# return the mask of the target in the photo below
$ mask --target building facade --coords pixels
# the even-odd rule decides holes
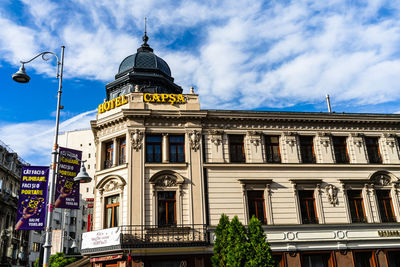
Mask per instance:
[[[28,231],[17,231],[13,229],[16,222],[18,198],[21,176],[22,166],[28,164],[5,144],[0,141],[0,266],[8,266],[8,264],[15,264],[19,263],[24,264],[27,262],[28,246],[29,236]]]
[[[400,159],[399,135],[400,115],[394,115],[206,110],[200,109],[199,96],[192,91],[182,96],[182,89],[174,83],[168,65],[153,53],[145,38],[137,53],[126,58],[121,64],[115,80],[107,85],[107,101],[99,106],[98,120],[91,122],[96,148],[96,167],[94,215],[94,231],[83,235],[82,253],[89,256],[94,267],[134,266],[210,266],[215,230],[222,212],[230,217],[237,216],[245,225],[253,215],[262,222],[276,259],[280,266],[400,266],[400,199],[399,195]]]

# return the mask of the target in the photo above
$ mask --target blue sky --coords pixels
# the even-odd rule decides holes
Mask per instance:
[[[97,105],[105,98],[105,84],[113,80],[121,61],[127,56],[133,54],[142,42],[144,17],[148,17],[148,27],[149,43],[158,55],[167,61],[177,84],[181,85],[186,93],[192,85],[200,95],[201,107],[207,109],[279,110],[286,111],[326,111],[325,95],[330,93],[333,110],[337,112],[374,113],[400,113],[400,1],[366,1],[344,0],[318,1],[181,1],[151,0],[144,1],[70,0],[61,1],[41,0],[0,0],[0,73],[2,97],[0,101],[0,138],[28,162],[43,165],[49,162],[55,116],[57,85],[55,59],[45,62],[38,58],[25,68],[31,79],[28,84],[18,84],[12,81],[11,76],[19,67],[19,60],[26,60],[43,51],[53,51],[60,55],[60,45],[66,45],[62,103],[65,107],[62,113],[62,131],[89,127],[89,121],[95,118]]]

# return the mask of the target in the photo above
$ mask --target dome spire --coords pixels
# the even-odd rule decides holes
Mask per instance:
[[[144,30],[144,37],[143,35],[142,39],[144,43],[141,46],[141,47],[137,49],[138,52],[142,52],[146,51],[149,52],[153,52],[153,49],[149,46],[147,42],[149,38],[147,35],[147,17],[145,17]]]

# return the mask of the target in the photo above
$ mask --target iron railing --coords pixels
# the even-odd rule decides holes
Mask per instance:
[[[159,227],[155,225],[135,225],[121,226],[121,242],[122,248],[134,248],[157,247],[174,247],[197,246],[205,246],[209,244],[209,235],[207,231],[207,227],[204,225],[192,224],[190,225],[179,225],[167,227]]]

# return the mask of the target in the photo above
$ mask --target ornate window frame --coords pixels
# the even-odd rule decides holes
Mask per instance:
[[[265,217],[266,217],[267,225],[273,225],[272,201],[271,200],[271,187],[272,179],[238,179],[242,187],[243,198],[243,202],[244,220],[245,225],[248,225],[251,219],[249,215],[248,206],[247,191],[263,191],[264,193]]]
[[[325,219],[322,198],[322,190],[321,186],[322,182],[322,179],[312,179],[314,180],[306,179],[289,179],[293,186],[293,191],[295,202],[296,209],[297,219],[298,224],[302,224],[302,223],[299,194],[298,193],[299,190],[313,190],[314,192],[315,205],[316,211],[316,215],[318,220],[318,224],[325,224]]]
[[[155,174],[148,180],[151,185],[152,197],[152,217],[151,215],[153,225],[158,225],[158,201],[157,196],[158,196],[157,192],[164,191],[176,191],[176,221],[177,225],[183,225],[183,184],[185,183],[185,179],[179,174],[175,172],[168,170],[163,170]]]
[[[400,201],[399,197],[400,189],[400,182],[398,178],[391,173],[384,170],[380,170],[370,174],[367,179],[340,179],[344,195],[344,198],[348,220],[349,223],[351,223],[350,212],[349,208],[347,195],[346,191],[350,189],[353,190],[362,190],[363,199],[366,211],[366,215],[368,223],[381,223],[381,218],[376,190],[390,190],[391,197],[395,216],[398,222],[400,222]],[[376,214],[376,216],[372,215]]]
[[[124,190],[126,183],[125,179],[120,176],[116,175],[108,175],[101,180],[96,186],[96,190],[98,190],[100,195],[100,208],[95,209],[101,212],[100,218],[102,218],[101,225],[102,229],[106,228],[105,227],[105,198],[110,196],[119,195],[120,201],[119,205],[120,209],[119,214],[119,221],[121,226],[123,223],[123,216],[125,209],[124,201],[123,195],[124,197]]]

